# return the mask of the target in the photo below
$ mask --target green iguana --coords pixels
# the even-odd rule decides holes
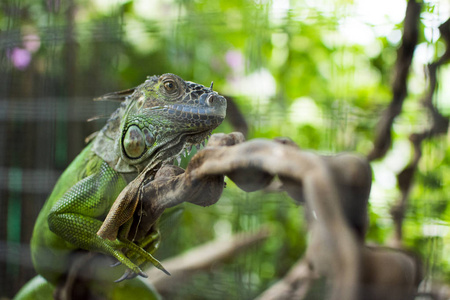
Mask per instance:
[[[157,248],[158,232],[150,234],[142,241],[133,241],[127,238],[127,232],[120,234],[113,240],[100,238],[97,233],[116,198],[135,178],[145,173],[145,177],[138,184],[150,181],[163,164],[170,163],[182,153],[193,146],[203,142],[224,119],[226,111],[226,99],[207,87],[184,80],[173,74],[149,77],[142,85],[135,88],[105,95],[102,99],[123,100],[122,104],[112,115],[104,127],[71,164],[62,175],[40,213],[35,226],[31,243],[31,251],[33,263],[36,270],[46,281],[56,286],[67,278],[73,259],[73,254],[86,251],[102,253],[113,257],[129,269],[121,279],[133,278],[137,275],[145,276],[140,267],[143,262],[150,262],[165,272],[161,265],[151,254]],[[27,298],[22,296],[17,299]]]

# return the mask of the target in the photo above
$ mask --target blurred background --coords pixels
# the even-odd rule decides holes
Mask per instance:
[[[248,139],[287,136],[304,148],[327,154],[351,150],[366,155],[373,147],[374,129],[381,114],[391,100],[391,84],[397,49],[401,40],[406,0],[369,1],[365,0],[223,0],[219,1],[191,0],[126,1],[88,0],[2,0],[0,7],[0,299],[9,299],[35,274],[30,260],[29,243],[35,219],[58,177],[85,145],[84,138],[103,127],[105,118],[87,122],[92,117],[110,115],[118,104],[92,102],[93,98],[106,93],[136,86],[144,81],[146,76],[171,72],[189,80],[208,86],[213,80],[215,90],[234,99],[248,123]],[[259,192],[245,193],[228,180],[224,194],[217,204],[208,208],[186,205],[178,220],[171,223],[156,256],[160,260],[177,255],[213,239],[229,237],[236,233],[256,231],[264,225],[271,229],[271,237],[230,260],[194,277],[174,292],[173,299],[252,299],[282,277],[304,253],[307,236],[302,210],[285,194]],[[419,102],[427,87],[423,67],[443,54],[445,46],[440,37],[438,26],[450,17],[449,1],[427,0],[422,7],[419,38],[408,83],[409,93],[400,116],[394,121],[393,146],[384,158],[372,164],[374,177],[370,206],[369,243],[388,245],[394,232],[390,209],[400,196],[395,176],[411,161],[413,152],[408,136],[430,126],[429,117]],[[449,137],[444,135],[425,141],[404,224],[404,242],[424,258],[427,279],[450,282],[450,161]],[[448,117],[450,110],[450,66],[443,66],[438,74],[440,83],[434,101],[441,113]],[[233,127],[225,121],[215,132],[231,132]]]

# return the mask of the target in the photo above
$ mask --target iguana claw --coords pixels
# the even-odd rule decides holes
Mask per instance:
[[[127,269],[124,273],[119,279],[115,280],[116,283],[123,281],[127,279],[132,279],[138,276],[145,277],[143,278],[148,278],[148,275],[141,271],[139,273],[135,273],[129,269]]]
[[[122,264],[120,261],[117,261],[113,263],[109,266],[111,267],[115,267],[118,266]]]
[[[118,283],[123,281],[128,278],[126,271],[120,278],[114,281],[116,283]]]
[[[135,273],[129,269],[127,269],[121,277],[114,282],[120,282],[127,279],[133,279],[138,276],[141,276],[145,278],[149,277],[144,273],[142,272],[138,273]]]
[[[171,276],[171,274],[158,262],[152,262],[155,267],[162,271],[169,276]]]
[[[132,269],[127,269],[121,277],[114,282],[120,282],[127,279],[132,279],[138,276],[140,276],[146,278],[148,277],[148,275],[141,271],[140,271],[137,273],[131,270]],[[169,276],[171,276],[171,274],[163,267],[161,263],[157,262],[158,263],[153,263],[155,267],[159,269]],[[110,266],[112,267],[121,264],[120,262],[117,263]]]

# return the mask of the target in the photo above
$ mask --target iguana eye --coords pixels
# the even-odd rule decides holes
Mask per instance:
[[[167,81],[164,83],[164,87],[169,94],[172,94],[176,92],[177,90],[176,84],[172,81]]]

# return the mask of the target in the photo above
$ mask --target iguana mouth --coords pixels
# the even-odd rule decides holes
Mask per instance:
[[[149,110],[153,111],[156,110],[164,112],[169,115],[174,115],[177,117],[182,117],[189,118],[193,120],[206,120],[212,118],[218,118],[222,121],[225,117],[226,113],[226,99],[216,93],[203,94],[197,101],[201,104],[200,105],[170,104],[151,107]]]
[[[195,119],[195,115],[200,116],[221,117],[225,117],[225,109],[221,110],[220,111],[215,108],[205,107],[191,107],[183,105],[166,105],[162,107],[163,110],[167,110],[170,114],[184,113],[191,114]]]

